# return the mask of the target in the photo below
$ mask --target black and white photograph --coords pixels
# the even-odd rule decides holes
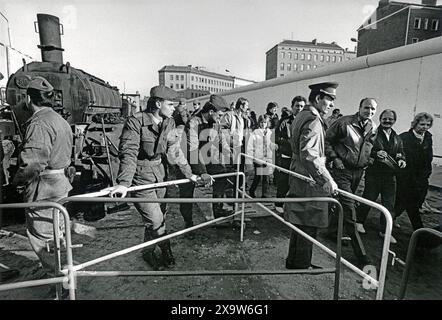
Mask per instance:
[[[125,0],[5,0],[0,3],[0,236],[0,302],[17,301],[92,300],[145,301],[167,319],[233,317],[265,318],[289,312],[287,301],[442,300],[442,134],[442,0]]]

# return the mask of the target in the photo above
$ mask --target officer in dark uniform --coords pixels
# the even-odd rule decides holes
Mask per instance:
[[[321,197],[333,194],[337,191],[337,185],[326,167],[325,146],[325,127],[323,117],[333,106],[333,101],[335,100],[337,83],[326,82],[309,86],[311,92],[308,98],[309,102],[297,116],[292,123],[291,140],[292,158],[290,167],[291,171],[313,178],[316,184],[312,184],[290,175],[289,182],[290,187],[288,197]],[[285,203],[284,208],[285,218],[310,236],[316,238],[318,228],[328,226],[328,204],[324,202],[306,202],[302,203]],[[299,269],[316,268],[311,264],[312,254],[312,243],[292,230],[288,255],[286,262],[286,269]]]
[[[127,193],[127,188],[133,185],[144,185],[163,181],[165,177],[165,169],[162,159],[164,155],[170,164],[177,165],[184,176],[196,183],[197,177],[193,173],[179,146],[180,134],[172,117],[175,108],[173,102],[177,97],[177,92],[165,86],[156,86],[151,89],[145,112],[137,113],[126,120],[120,140],[120,165],[117,180],[118,185],[114,187],[111,196],[118,195],[125,197]],[[166,235],[164,212],[158,203],[134,203],[141,216],[145,225],[144,242]],[[155,246],[148,247],[142,252],[143,259],[155,270],[173,266],[175,262],[170,245],[170,241],[166,240],[159,244],[162,254],[162,260],[155,255]],[[133,196],[139,198],[164,198],[166,188],[133,192]],[[206,185],[211,183],[211,176],[202,176],[203,181]]]
[[[223,113],[229,110],[227,103],[222,97],[215,95],[211,95],[209,100],[196,115],[192,116],[185,128],[187,139],[187,146],[188,160],[193,172],[200,175],[213,174],[218,174],[227,172],[225,165],[220,160],[220,151],[221,135],[216,124],[218,123]],[[213,198],[222,198],[228,185],[227,178],[217,178],[213,184]],[[180,211],[183,217],[186,228],[193,226],[192,211],[192,203],[184,203],[180,205]],[[179,186],[180,190],[180,197],[185,198],[189,198],[193,197],[194,189],[194,184],[183,184]],[[230,212],[222,209],[222,203],[213,203],[213,213],[215,218],[228,215]]]

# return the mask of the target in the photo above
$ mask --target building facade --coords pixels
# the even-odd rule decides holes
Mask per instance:
[[[330,43],[320,43],[315,39],[310,42],[285,40],[276,45],[266,53],[266,80],[284,76],[293,72],[301,72],[315,69],[322,66],[349,60],[355,57],[356,53],[343,48],[338,45],[334,42]]]
[[[211,94],[217,94],[238,87],[255,83],[255,81],[248,80],[207,71],[201,69],[190,65],[186,66],[177,66],[169,65],[159,69],[159,84],[169,87],[179,92],[182,97],[189,99]]]
[[[437,0],[422,0],[422,4],[414,4],[385,0],[380,0],[376,10],[358,30],[358,41],[357,56],[361,56],[378,52],[422,41],[442,35],[441,31],[442,9],[441,5],[437,6]]]

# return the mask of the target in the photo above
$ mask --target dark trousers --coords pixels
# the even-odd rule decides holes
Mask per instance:
[[[265,170],[265,165],[262,165],[254,164],[254,178],[251,186],[248,192],[252,195],[254,195],[256,190],[258,186],[262,179],[262,198],[267,197],[268,180],[268,175],[262,173],[260,170]]]
[[[288,192],[289,190],[289,175],[286,173],[276,170],[275,173],[277,172],[277,177],[276,181],[277,187],[277,193],[276,197],[279,198],[284,198]],[[280,166],[288,170],[290,169],[291,159],[289,158],[283,158],[281,157],[277,159],[278,166]],[[275,203],[275,206],[282,207],[284,203]]]
[[[340,195],[339,200],[343,208],[344,222],[343,220],[344,232],[351,238],[351,242],[355,255],[358,259],[367,255],[361,238],[356,228],[356,211],[355,206],[356,204],[354,200]],[[339,189],[355,194],[361,180],[363,173],[363,169],[341,169],[343,170],[334,169],[332,171],[332,175],[339,188]],[[331,234],[337,234],[338,216],[335,214],[331,216],[330,225],[327,231]]]
[[[426,178],[425,181],[414,181],[412,185],[410,185],[403,183],[398,183],[396,198],[397,199],[394,210],[395,214],[395,218],[399,217],[405,209],[414,230],[416,230],[423,227],[423,225],[419,210],[425,199],[428,189],[428,181]]]
[[[394,209],[396,194],[396,176],[391,173],[375,174],[367,172],[365,176],[365,182],[364,191],[362,197],[368,200],[375,201],[381,194],[381,204],[389,210],[390,214],[394,217]],[[361,203],[357,210],[357,221],[362,224],[365,223],[367,217],[371,207]],[[383,233],[385,230],[386,224],[386,220],[383,214],[380,212],[380,223]]]
[[[313,247],[313,243],[306,239],[295,231],[292,231],[291,237],[290,239],[288,255],[286,261],[286,266],[290,268],[302,269],[306,269],[310,267],[311,263]],[[298,228],[310,236],[316,239],[317,233],[318,228],[309,226],[295,225]]]
[[[216,178],[212,186],[213,190],[212,197],[215,198],[223,198],[226,190],[228,188],[229,184],[226,177],[222,178]],[[192,213],[193,207],[193,203],[180,203],[180,212],[187,227],[193,225],[193,217]],[[179,185],[180,198],[193,198],[195,186],[192,182]],[[216,218],[220,216],[219,212],[222,211],[222,203],[213,203],[213,207],[214,217]],[[215,174],[223,172],[220,168],[212,166],[206,166],[210,174]],[[184,175],[179,171],[177,174],[178,179],[183,179]]]

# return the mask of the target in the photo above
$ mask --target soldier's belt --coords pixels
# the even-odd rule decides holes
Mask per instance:
[[[137,160],[137,165],[142,166],[152,167],[155,166],[160,165],[162,162],[162,158],[155,160],[146,160],[148,159],[142,160]]]
[[[46,169],[40,173],[40,176],[53,174],[57,174],[62,173],[64,174],[65,170],[64,168],[60,169]]]

